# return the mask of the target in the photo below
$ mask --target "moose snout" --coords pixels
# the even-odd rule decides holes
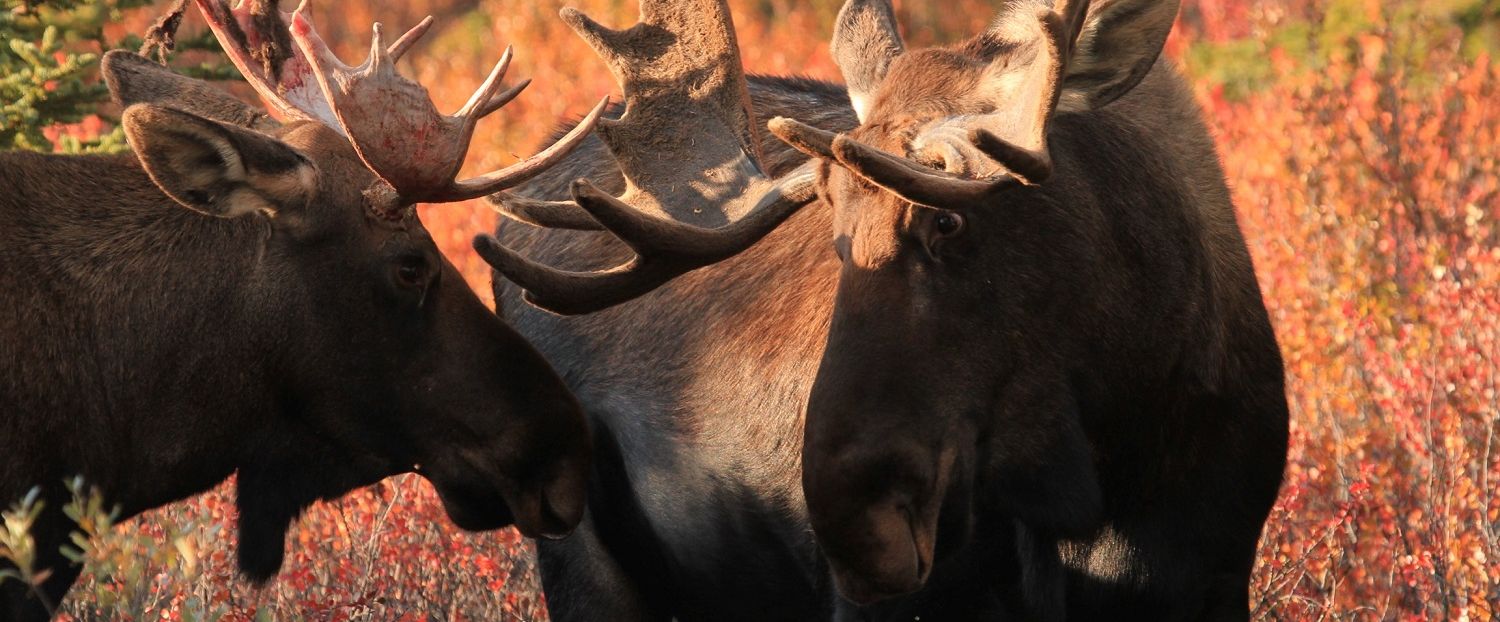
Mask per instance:
[[[921,524],[907,505],[887,505],[870,508],[845,526],[843,532],[832,539],[823,541],[837,589],[843,597],[856,604],[865,605],[889,598],[915,592],[924,585],[932,567],[934,533],[932,529]],[[839,549],[842,554],[832,554],[833,549]]]
[[[850,601],[862,605],[916,591],[925,584],[933,566],[945,465],[939,454],[930,454],[915,446],[903,446],[904,451],[859,452],[835,451],[805,466],[804,485],[811,522],[820,545],[828,561],[839,592]]]
[[[586,467],[564,464],[555,476],[549,480],[517,492],[511,503],[516,525],[523,535],[534,538],[559,539],[569,534],[580,522],[584,514],[586,495]]]

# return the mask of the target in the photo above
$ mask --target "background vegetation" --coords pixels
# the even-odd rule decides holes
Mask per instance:
[[[1166,53],[1191,77],[1216,137],[1286,359],[1293,414],[1293,444],[1284,492],[1266,531],[1251,596],[1257,620],[1490,620],[1500,606],[1500,449],[1496,447],[1500,341],[1500,67],[1492,57],[1500,45],[1500,0],[1188,0]],[[544,618],[529,547],[513,532],[469,536],[449,526],[424,482],[400,477],[311,510],[290,537],[288,562],[279,579],[259,591],[234,578],[231,503],[225,487],[118,527],[94,520],[88,530],[106,533],[87,554],[87,574],[64,607],[71,619],[520,619]],[[555,17],[561,0],[418,0],[401,3],[325,3],[319,22],[350,59],[363,55],[372,20],[403,28],[429,13],[439,17],[438,31],[406,61],[406,71],[432,86],[440,108],[457,109],[508,42],[519,48],[514,75],[537,78],[529,93],[481,127],[467,170],[491,169],[531,150],[560,118],[578,114],[615,85],[600,63]],[[80,0],[60,3],[40,22],[17,0],[0,2],[0,148],[119,149],[111,135],[117,110],[98,108],[92,54],[146,28],[164,7],[131,10],[149,0]],[[753,71],[838,78],[825,46],[839,0],[732,0],[747,66]],[[1000,0],[897,1],[909,41],[919,45],[952,41],[983,28]],[[474,203],[424,208],[424,221],[481,295],[488,297],[488,272],[467,246],[471,235],[494,225],[492,212]],[[572,0],[605,24],[626,25],[634,20],[634,1]],[[173,64],[214,65],[214,58],[185,52]],[[201,32],[201,21],[190,12],[185,33]]]

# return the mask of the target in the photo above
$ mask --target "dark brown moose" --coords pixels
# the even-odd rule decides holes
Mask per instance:
[[[1175,1],[1007,2],[987,32],[946,48],[906,51],[887,0],[849,0],[838,18],[833,47],[850,91],[811,81],[741,77],[733,31],[722,0],[642,0],[643,23],[623,32],[604,29],[575,13],[564,14],[623,79],[626,113],[551,173],[497,200],[519,220],[558,228],[609,229],[619,237],[508,225],[478,248],[536,304],[561,312],[579,311],[588,283],[628,282],[610,302],[640,294],[640,300],[586,317],[560,318],[519,304],[514,287],[495,281],[506,314],[559,368],[590,414],[597,452],[587,516],[574,538],[540,545],[543,576],[554,619],[806,619],[1245,620],[1248,582],[1258,536],[1279,488],[1288,439],[1281,360],[1211,140],[1183,83],[1159,52],[1178,10]],[[715,253],[684,251],[785,217],[785,224],[743,254],[699,270]],[[781,138],[814,158],[811,170],[773,141],[759,141],[757,115]],[[809,197],[809,180],[819,200],[789,219],[781,211]]]
[[[38,619],[59,602],[79,571],[57,553],[72,526],[61,511],[69,496],[63,480],[80,475],[128,516],[206,489],[238,472],[239,564],[252,580],[266,581],[281,565],[285,529],[307,505],[397,473],[416,471],[433,483],[451,519],[464,529],[491,529],[514,523],[528,536],[559,537],[582,518],[590,442],[578,404],[545,360],[482,303],[438,251],[412,205],[479,197],[527,180],[580,143],[598,114],[535,158],[473,180],[453,181],[475,123],[519,92],[500,88],[509,52],[470,102],[455,117],[438,116],[422,87],[394,73],[393,64],[429,26],[431,17],[386,49],[378,23],[370,60],[354,69],[337,62],[313,30],[305,4],[291,19],[290,33],[266,31],[246,3],[233,9],[215,0],[197,1],[244,76],[290,120],[284,125],[199,81],[181,77],[132,53],[111,52],[103,65],[134,155],[77,157],[0,153],[0,293],[0,455],[0,505],[9,506],[37,485],[45,508],[34,529],[40,569],[52,572],[37,594],[10,580],[0,587],[0,620]],[[246,52],[275,37],[296,42],[276,78]]]

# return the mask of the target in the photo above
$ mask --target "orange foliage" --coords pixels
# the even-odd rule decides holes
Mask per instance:
[[[1305,61],[1288,49],[1265,43],[1253,51],[1275,79],[1237,99],[1206,79],[1195,84],[1216,137],[1286,359],[1293,443],[1283,496],[1267,526],[1251,597],[1257,619],[1490,620],[1500,603],[1500,452],[1496,448],[1500,339],[1500,66],[1485,55],[1468,61],[1458,51],[1458,36],[1440,36],[1414,65],[1396,54],[1404,40],[1387,22],[1390,3],[1354,1],[1371,27]],[[231,541],[232,507],[224,488],[150,514],[123,529],[174,542],[180,554],[148,569],[141,585],[93,576],[75,590],[68,611],[79,617],[133,610],[153,619],[175,619],[194,609],[231,620],[250,620],[257,612],[324,619],[535,619],[544,616],[528,546],[513,533],[464,535],[447,523],[427,485],[404,476],[311,509],[291,536],[284,573],[263,591],[234,579]],[[351,3],[319,15],[351,60],[367,46],[367,25],[377,17],[399,29],[432,12],[439,27],[405,62],[405,71],[431,86],[441,109],[456,110],[509,42],[519,51],[511,75],[536,78],[529,92],[481,126],[465,172],[478,173],[527,154],[563,118],[578,115],[615,84],[599,62],[556,18],[556,0],[430,0],[402,3]],[[825,48],[837,0],[732,0],[747,66],[754,72],[838,77]],[[1194,76],[1192,46],[1239,41],[1291,20],[1322,17],[1318,3],[1285,1],[1191,0],[1166,52]],[[481,203],[423,207],[424,220],[442,248],[483,296],[489,296],[489,272],[468,246],[472,235],[492,228],[495,216]],[[979,30],[993,13],[990,1],[899,2],[909,40],[917,46]],[[634,19],[634,2],[579,0],[570,3],[607,24],[625,26]]]
[[[1428,58],[1422,85],[1387,57],[1387,38],[1368,34],[1353,59],[1333,58],[1321,72],[1290,75],[1244,102],[1229,103],[1210,91],[1203,92],[1286,359],[1293,414],[1293,446],[1283,497],[1266,531],[1255,588],[1258,610],[1294,620],[1363,612],[1371,619],[1490,619],[1500,607],[1500,504],[1492,481],[1500,476],[1500,454],[1491,452],[1496,431],[1500,301],[1500,159],[1500,68],[1484,56],[1470,63],[1440,50]]]

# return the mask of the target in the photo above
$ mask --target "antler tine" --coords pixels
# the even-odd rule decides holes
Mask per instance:
[[[692,201],[703,197],[680,194],[679,186],[701,182],[718,172],[721,180],[744,179],[739,169],[760,170],[760,148],[732,21],[725,0],[640,0],[641,22],[627,30],[615,30],[602,26],[577,10],[565,9],[561,17],[603,58],[625,93],[626,112],[621,119],[600,124],[600,135],[620,163],[628,182],[626,194],[632,204],[671,214],[674,200]],[[715,171],[707,173],[680,166],[662,167],[661,162],[702,162]],[[673,127],[673,139],[663,141],[662,127]]]
[[[1045,150],[1029,150],[1013,144],[997,136],[988,129],[977,128],[970,131],[967,138],[977,149],[1007,169],[1011,175],[1027,185],[1040,183],[1050,177],[1053,171],[1053,164],[1049,153]]]
[[[277,38],[278,33],[266,32],[259,28],[249,0],[239,0],[232,8],[223,0],[193,0],[230,60],[264,100],[283,118],[317,120],[339,130],[337,119],[321,90],[311,78],[311,68],[306,58],[296,46],[284,51],[290,56],[280,60],[280,71],[273,77],[265,65],[254,58],[252,50],[260,49]],[[283,25],[291,15],[277,11],[273,5],[269,9]]]
[[[491,99],[501,90],[503,78],[509,68],[513,55],[513,46],[507,46],[501,58],[483,83],[471,96],[467,103],[454,115],[463,118],[467,121],[467,127],[470,133],[481,115],[475,114],[482,104],[487,106]]]
[[[575,181],[572,192],[577,204],[634,250],[637,256],[622,265],[594,272],[564,271],[533,262],[507,248],[489,234],[478,236],[474,242],[477,252],[498,271],[526,290],[525,299],[533,305],[562,314],[577,314],[593,312],[634,299],[687,272],[733,256],[746,249],[815,198],[815,169],[808,163],[782,178],[781,183],[761,194],[746,217],[715,230],[643,214],[636,207],[594,187],[588,180]]]
[[[539,200],[503,192],[492,196],[490,202],[491,207],[504,216],[533,226],[558,229],[600,231],[605,229],[590,214],[573,201],[555,201]]]
[[[847,136],[812,127],[792,119],[777,116],[769,125],[772,132],[789,145],[813,157],[836,160],[866,181],[885,187],[908,202],[936,207],[980,201],[1006,187],[1025,181],[1006,177],[995,180],[968,179],[949,172],[938,171],[865,144]],[[982,141],[981,147],[995,149],[1018,162],[1031,154],[1013,154],[1007,150],[1017,149],[985,131],[976,131],[975,141]]]
[[[439,114],[425,87],[400,75],[394,67],[395,60],[406,53],[433,23],[429,16],[386,49],[382,25],[375,23],[370,54],[364,63],[353,68],[340,61],[316,32],[310,16],[309,0],[304,0],[291,17],[292,36],[311,66],[311,72],[331,106],[334,116],[365,164],[390,186],[387,211],[422,202],[454,202],[480,197],[509,187],[533,177],[578,146],[597,121],[607,103],[607,98],[568,135],[541,153],[508,168],[471,179],[454,180],[464,160],[477,122],[513,99],[525,85],[504,89],[502,81],[514,54],[509,47],[468,102],[454,116]]]
[[[794,147],[819,157],[832,158],[864,180],[880,186],[913,203],[939,207],[977,203],[1015,184],[1037,184],[1049,178],[1054,168],[1046,146],[1047,129],[1059,101],[1059,89],[1072,50],[1088,10],[1089,0],[1062,0],[1050,9],[1035,4],[1036,13],[1028,14],[1025,7],[1003,17],[983,36],[1016,44],[1018,51],[1010,52],[1004,64],[990,64],[985,78],[997,86],[991,113],[954,117],[930,125],[912,140],[911,150],[918,161],[942,163],[940,171],[909,158],[890,154],[846,136],[829,137],[794,122],[779,121],[772,129]],[[844,30],[865,32],[874,42],[844,41],[844,47],[872,46],[890,48],[891,30],[889,4],[880,0],[848,0],[841,14],[841,25],[854,24]],[[856,55],[848,55],[853,68],[875,69]],[[860,24],[871,21],[885,24],[883,29]]]
[[[1074,45],[1081,31],[1090,0],[1064,0],[1056,10],[1043,14],[1040,24],[1044,32],[1043,43],[1048,46],[1046,62],[1047,80],[1045,87],[1049,92],[1040,98],[1034,134],[1029,137],[1029,144],[1011,144],[986,127],[974,128],[969,135],[969,142],[1028,184],[1040,183],[1052,175],[1052,160],[1046,146],[1046,133],[1059,102],[1060,88]]]
[[[430,28],[436,22],[432,16],[427,16],[404,34],[388,48],[387,53],[391,62],[399,61],[405,54]]]
[[[769,122],[768,126],[772,133],[784,142],[796,149],[814,158],[834,158],[833,143],[838,135],[833,132],[813,127],[790,118],[782,117],[776,117]]]
[[[560,18],[601,57],[615,74],[618,81],[625,80],[620,73],[620,56],[616,50],[623,48],[624,33],[604,26],[595,21],[582,12],[572,7],[565,7],[559,11]]]
[[[565,9],[561,17],[603,58],[625,93],[626,107],[621,119],[600,121],[598,133],[620,166],[626,182],[624,195],[615,198],[581,179],[572,186],[573,205],[496,196],[502,210],[524,221],[565,228],[606,228],[636,252],[626,264],[595,272],[567,272],[529,261],[485,235],[475,240],[476,249],[496,270],[527,290],[526,299],[539,307],[566,314],[590,312],[635,298],[686,272],[720,261],[748,248],[815,197],[813,168],[807,166],[774,182],[761,173],[760,148],[732,21],[725,0],[640,0],[641,23],[620,31],[599,24],[577,10]]]
[[[989,35],[1034,46],[1034,61],[1007,68],[1003,71],[1029,72],[1027,76],[1015,82],[1022,86],[1007,90],[995,101],[995,112],[938,124],[913,140],[913,149],[946,162],[948,171],[965,172],[986,157],[1005,168],[1006,175],[993,176],[994,184],[1003,185],[1013,177],[1027,184],[1041,183],[1051,176],[1053,167],[1046,145],[1047,130],[1058,105],[1061,83],[1090,4],[1090,0],[1063,0],[1050,10],[1042,10],[1033,23],[1025,14],[999,22]],[[1019,133],[1005,134],[1001,128],[1025,128]]]
[[[890,154],[840,134],[833,142],[832,149],[839,163],[863,179],[889,190],[908,202],[934,207],[945,207],[977,203],[1008,187],[1026,182],[1016,178],[1004,176],[994,179],[971,179],[920,165],[908,159]]]
[[[482,118],[498,110],[508,104],[529,87],[533,80],[528,78],[520,82],[515,86],[500,93],[492,97],[488,103],[478,111],[477,116]]]
[[[583,142],[594,129],[609,105],[610,99],[606,96],[581,120],[566,134],[544,150],[506,168],[477,177],[452,183],[450,188],[441,198],[445,201],[460,201],[482,197],[523,183],[541,174],[561,161]]]

